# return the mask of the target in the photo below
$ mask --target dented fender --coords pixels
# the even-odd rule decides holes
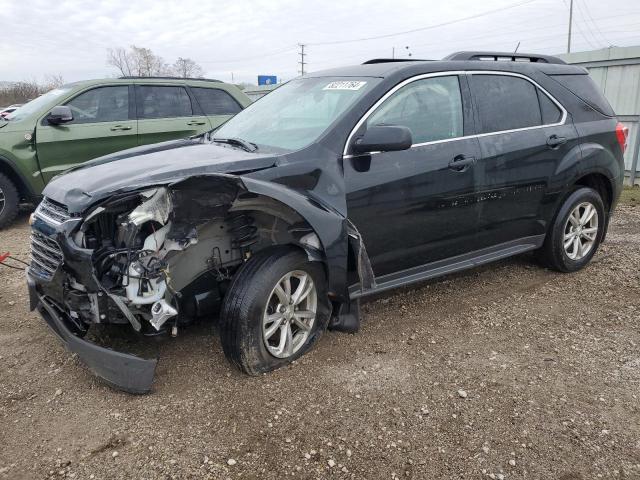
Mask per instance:
[[[317,199],[299,192],[281,184],[247,177],[237,177],[247,191],[256,194],[272,198],[288,206],[294,210],[312,227],[319,239],[325,256],[328,278],[328,290],[331,295],[342,301],[348,299],[347,280],[348,238],[348,224],[346,218],[334,209]]]

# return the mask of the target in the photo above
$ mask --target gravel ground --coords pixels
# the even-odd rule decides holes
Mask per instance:
[[[552,479],[640,478],[640,207],[620,206],[607,240],[588,269],[568,276],[539,268],[527,255],[382,296],[363,305],[363,330],[355,335],[327,333],[312,352],[290,367],[256,378],[244,376],[225,362],[214,324],[202,324],[183,331],[178,338],[154,342],[161,356],[153,392],[141,397],[114,391],[98,381],[63,348],[37,315],[28,312],[23,272],[0,268],[0,478],[158,479],[211,478],[281,479],[286,478],[433,478]],[[28,259],[28,231],[25,214],[10,229],[0,232],[0,250]]]

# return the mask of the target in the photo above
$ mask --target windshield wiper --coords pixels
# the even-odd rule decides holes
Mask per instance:
[[[231,137],[229,138],[213,138],[212,141],[216,143],[223,143],[239,147],[243,149],[248,152],[254,152],[258,150],[258,146],[254,143],[235,137]]]

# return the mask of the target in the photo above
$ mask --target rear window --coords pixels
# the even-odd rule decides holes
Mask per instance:
[[[540,106],[535,86],[530,82],[519,77],[496,75],[474,74],[471,78],[472,89],[477,103],[480,116],[481,128],[482,133],[498,132],[542,125],[542,120]]]
[[[234,115],[243,109],[234,98],[224,90],[213,88],[209,88],[191,87],[191,90],[195,96],[198,103],[202,109],[205,115]]]
[[[150,86],[145,85],[137,87],[137,108],[138,118],[143,119],[166,118],[186,117],[192,115],[192,108],[189,96],[183,87],[165,86]]]
[[[604,95],[594,81],[586,74],[580,75],[554,75],[550,77],[555,80],[566,88],[594,109],[606,116],[615,116],[615,113]]]

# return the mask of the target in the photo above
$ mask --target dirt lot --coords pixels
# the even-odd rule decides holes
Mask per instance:
[[[437,478],[548,479],[640,478],[640,206],[620,206],[607,239],[591,266],[577,274],[565,275],[543,270],[524,256],[384,296],[364,305],[364,329],[357,335],[328,333],[313,352],[290,367],[255,379],[242,375],[226,362],[213,324],[203,324],[157,344],[161,357],[153,393],[145,396],[131,396],[105,387],[65,350],[36,314],[28,313],[23,273],[0,268],[0,478],[162,479],[207,478],[279,479],[284,478]],[[10,230],[0,232],[0,250],[28,259],[26,214]]]

